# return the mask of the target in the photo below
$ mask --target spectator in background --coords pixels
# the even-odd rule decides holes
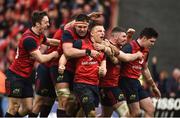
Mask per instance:
[[[5,57],[9,51],[9,50],[13,49],[12,50],[16,51],[16,49],[10,46],[11,47],[7,46],[12,42],[13,43],[18,41],[15,38],[20,31],[21,35],[25,30],[31,26],[32,25],[28,22],[30,18],[30,14],[31,14],[33,10],[47,10],[49,14],[50,18],[51,21],[53,25],[52,26],[49,30],[47,35],[48,37],[52,37],[56,30],[57,29],[58,29],[61,24],[64,24],[68,22],[73,15],[78,15],[78,13],[90,13],[94,11],[102,11],[105,17],[101,18],[102,22],[105,22],[104,26],[106,27],[106,30],[111,27],[112,23],[110,19],[116,19],[116,16],[112,15],[116,10],[112,10],[115,8],[111,6],[113,4],[117,5],[119,4],[115,4],[118,0],[102,1],[104,0],[90,0],[92,1],[86,0],[34,0],[24,0],[26,1],[18,0],[0,0],[0,50],[4,52],[2,52],[2,57]],[[2,59],[1,58],[0,63],[6,63],[6,59]],[[5,71],[7,68],[5,65],[1,70]],[[73,11],[77,11],[76,13]],[[8,61],[8,65],[10,64]]]
[[[176,93],[176,97],[179,98],[180,98],[180,77],[178,80],[178,89]]]
[[[159,73],[157,70],[157,58],[155,55],[152,59],[152,75],[155,82],[158,87],[159,91],[160,90],[162,97],[166,97],[167,95],[167,85],[168,87],[167,83],[168,73],[166,70],[161,70]]]
[[[0,95],[0,117],[3,117],[3,112],[1,107],[2,101],[2,97]]]
[[[6,77],[2,71],[0,71],[0,117],[3,117],[3,111],[2,107],[3,95],[5,92],[5,81]]]
[[[167,81],[168,85],[167,87],[168,97],[176,97],[176,93],[180,92],[179,91],[178,87],[179,88],[180,81],[179,83],[180,79],[180,69],[178,68],[174,68],[174,70],[172,72],[172,77],[171,77],[167,80],[168,82]]]

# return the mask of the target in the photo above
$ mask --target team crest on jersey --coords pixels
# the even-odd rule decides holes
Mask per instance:
[[[131,100],[135,100],[136,99],[136,95],[135,94],[131,94],[130,99]]]
[[[63,75],[59,75],[57,79],[57,81],[61,81],[62,80],[64,76]]]
[[[89,99],[88,96],[84,96],[82,100],[82,103],[87,103]]]
[[[47,95],[48,91],[48,89],[42,89],[41,92],[41,94],[46,95]]]
[[[124,98],[124,94],[119,94],[118,98],[119,100],[123,100]]]
[[[21,95],[21,91],[20,88],[15,88],[12,92],[12,94],[16,96],[20,96]]]
[[[105,98],[105,94],[103,89],[100,90],[101,96],[103,98]]]

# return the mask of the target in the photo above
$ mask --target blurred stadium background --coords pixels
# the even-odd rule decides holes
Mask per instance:
[[[68,22],[71,18],[73,16],[80,13],[90,13],[93,11],[102,11],[104,14],[104,18],[102,18],[105,27],[108,33],[114,26],[121,26],[127,29],[130,27],[135,29],[136,33],[133,38],[135,39],[143,28],[147,26],[156,28],[160,35],[154,47],[151,51],[149,61],[149,66],[151,69],[154,78],[164,98],[159,101],[156,105],[161,103],[161,106],[164,105],[164,108],[157,109],[156,116],[173,116],[178,114],[175,112],[180,110],[180,67],[180,39],[180,27],[178,27],[180,19],[180,15],[177,14],[180,9],[180,0],[155,0],[157,1],[149,0],[83,0],[0,0],[0,73],[0,86],[2,109],[6,111],[7,103],[7,99],[3,96],[4,88],[4,78],[3,74],[13,60],[16,53],[16,49],[18,41],[18,39],[22,34],[24,30],[31,26],[30,21],[31,14],[35,10],[44,10],[48,11],[51,21],[51,27],[46,33],[47,37],[52,37],[55,31],[62,25]],[[170,104],[175,106],[168,110],[168,107]],[[148,88],[145,83],[144,82],[144,86]]]

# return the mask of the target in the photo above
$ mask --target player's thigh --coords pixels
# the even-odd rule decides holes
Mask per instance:
[[[37,74],[35,84],[35,88],[36,94],[37,94],[41,96],[47,96],[49,93],[49,85],[52,84],[50,77],[50,75],[48,67],[47,67],[42,64],[40,64],[37,69],[36,74]]]
[[[62,100],[60,99],[63,98],[67,99],[69,97],[70,93],[70,85],[71,87],[70,83],[71,84],[70,80],[73,79],[72,76],[72,74],[68,71],[65,70],[63,76],[62,75],[57,78],[55,86],[56,94],[58,98],[58,100]]]
[[[44,97],[45,96],[35,95],[35,97],[33,101],[34,103],[33,102],[34,105],[39,104],[43,104],[45,102]]]
[[[136,116],[140,114],[141,112],[140,106],[139,102],[135,102],[128,104],[128,105],[130,112],[130,113],[132,116]]]
[[[139,101],[140,105],[141,108],[147,112],[151,112],[150,113],[154,112],[155,108],[154,109],[153,103],[150,97],[148,97]]]
[[[33,98],[23,98],[21,102],[22,108],[27,108],[25,109],[31,110],[33,105]]]
[[[14,105],[20,106],[21,100],[23,99],[19,98],[8,97],[8,103],[9,107],[14,107]]]
[[[113,112],[113,108],[109,106],[102,106],[102,117],[110,117],[111,116]]]
[[[74,88],[72,87],[73,85],[74,73],[70,72],[72,71],[65,70],[63,75],[58,76],[55,81],[56,81],[56,86],[55,84],[56,89],[59,88],[67,88],[67,87],[71,90]]]

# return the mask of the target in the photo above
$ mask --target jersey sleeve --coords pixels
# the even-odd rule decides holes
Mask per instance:
[[[148,52],[145,60],[147,63],[149,58],[149,54]]]
[[[47,39],[46,36],[44,36],[42,44],[43,42],[43,44],[46,43]]]
[[[73,47],[74,48],[81,49],[82,47],[82,41],[83,40],[79,39],[75,41],[74,40]]]
[[[70,32],[66,30],[63,32],[62,39],[63,44],[64,43],[67,42],[72,42],[73,44],[74,39]]]
[[[121,50],[125,53],[132,53],[132,46],[129,44],[127,44],[124,46],[123,47]]]
[[[53,37],[55,39],[61,40],[63,32],[63,29],[59,28],[61,29],[58,29],[55,33]]]
[[[27,50],[29,52],[30,52],[36,49],[37,47],[36,41],[32,38],[28,38],[24,40],[23,45],[26,51]]]

